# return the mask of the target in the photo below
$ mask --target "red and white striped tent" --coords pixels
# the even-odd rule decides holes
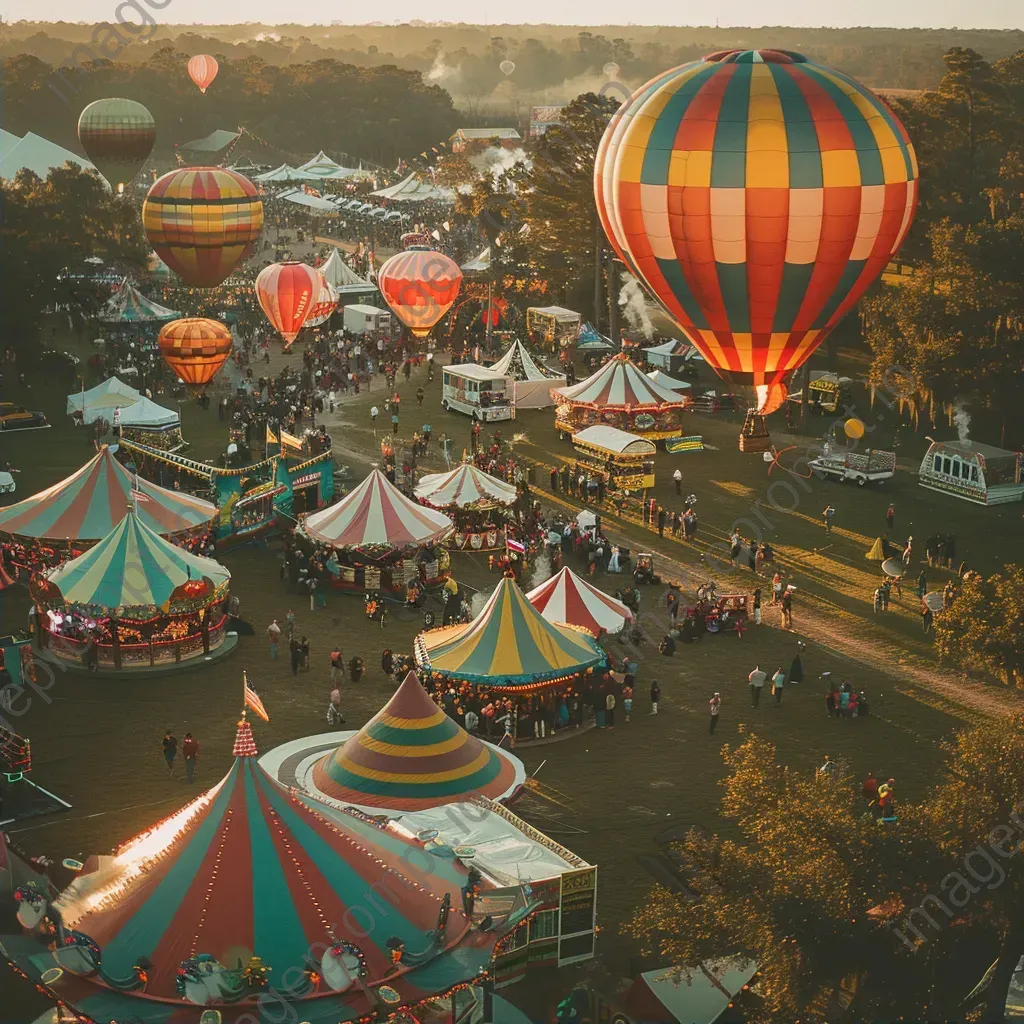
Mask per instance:
[[[618,353],[587,379],[575,385],[551,391],[556,404],[580,405],[604,409],[634,411],[640,408],[682,408],[685,402],[682,396],[648,377],[623,353]]]
[[[563,567],[559,572],[525,596],[547,621],[581,627],[597,636],[602,629],[611,634],[620,632],[626,624],[633,621],[633,614],[625,604],[606,594],[577,575],[569,567]]]
[[[362,483],[338,503],[309,515],[303,521],[303,530],[313,539],[338,547],[362,548],[376,546],[388,546],[398,548],[427,545],[441,540],[454,528],[451,520],[444,514],[416,503],[392,484],[380,470],[374,469]]]
[[[515,487],[481,470],[471,463],[464,463],[448,472],[423,476],[415,489],[416,498],[435,508],[486,508],[512,505],[516,500],[517,492]]]

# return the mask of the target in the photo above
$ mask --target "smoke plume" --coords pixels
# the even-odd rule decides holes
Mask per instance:
[[[958,400],[954,405],[953,414],[953,422],[958,432],[958,437],[961,442],[965,442],[969,440],[969,428],[972,418],[961,400]]]
[[[618,300],[624,316],[630,327],[634,330],[639,331],[648,339],[654,338],[654,326],[648,313],[645,294],[638,281],[629,272],[623,272],[621,276],[622,285],[619,294]]]

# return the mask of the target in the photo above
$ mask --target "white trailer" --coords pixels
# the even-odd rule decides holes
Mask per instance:
[[[391,316],[389,311],[383,310],[371,305],[361,304],[353,304],[343,306],[343,328],[351,333],[361,334],[372,332],[390,332]]]
[[[809,462],[809,468],[820,478],[827,478],[839,481],[854,480],[859,486],[891,479],[895,473],[896,463],[895,453],[869,449],[862,453],[841,451],[835,452],[827,452],[820,457]]]

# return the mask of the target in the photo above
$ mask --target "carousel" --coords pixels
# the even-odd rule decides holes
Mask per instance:
[[[687,401],[682,395],[659,384],[647,376],[622,352],[612,357],[589,378],[573,386],[552,390],[552,397],[556,405],[556,429],[563,438],[590,426],[605,425],[654,441],[682,436],[682,411]]]
[[[428,586],[442,583],[450,574],[450,560],[447,550],[440,544],[452,533],[452,521],[442,513],[418,504],[404,494],[375,467],[363,482],[338,503],[304,517],[295,532],[327,548],[325,566],[336,589],[357,593],[377,592],[391,596],[405,596],[408,584],[417,581]]]
[[[423,476],[415,489],[416,498],[425,505],[443,512],[451,518],[455,528],[449,544],[454,548],[476,552],[488,552],[506,549],[505,527],[517,498],[517,491],[515,487],[483,471],[471,463],[465,463],[448,472]]]
[[[108,535],[122,521],[126,507],[133,505],[132,490],[139,493],[137,519],[144,525],[161,536],[180,542],[204,535],[218,514],[217,508],[211,503],[186,493],[169,490],[131,473],[114,458],[112,447],[103,446],[86,465],[64,480],[15,504],[0,509],[0,550],[4,568],[11,576],[45,570],[77,556]]]
[[[218,651],[227,641],[227,612],[230,572],[214,560],[190,554],[161,537],[143,522],[139,514],[129,511],[109,535],[79,557],[33,577],[30,589],[35,603],[38,644],[61,661],[96,670],[132,670],[179,666]]]
[[[603,633],[618,634],[634,620],[633,612],[622,602],[608,595],[579,576],[566,566],[541,585],[526,594],[526,598],[547,621],[554,623],[562,623],[586,630],[596,637]]]
[[[470,622],[421,632],[415,642],[416,661],[429,686],[441,690],[452,684],[469,683],[487,694],[528,695],[565,692],[606,662],[606,655],[589,632],[574,626],[549,622],[527,599],[512,577],[505,575],[478,615]]]
[[[233,767],[216,785],[109,855],[89,857],[72,883],[55,898],[47,888],[29,883],[14,891],[20,927],[0,936],[0,955],[77,1021],[131,1021],[137,1024],[198,1024],[234,1020],[269,1021],[269,999],[308,1024],[367,1021],[450,1021],[453,1005],[493,984],[488,976],[501,941],[540,905],[521,889],[499,907],[486,898],[496,887],[448,845],[399,834],[357,810],[337,810],[277,783],[259,764],[251,727],[243,717],[235,737]],[[443,1012],[427,1004],[445,999]]]

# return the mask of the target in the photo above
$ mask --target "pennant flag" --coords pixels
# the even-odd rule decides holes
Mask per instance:
[[[250,709],[259,717],[266,722],[269,722],[269,717],[259,696],[249,685],[247,679],[247,675],[243,672],[244,690],[244,706]]]
[[[268,424],[266,427],[266,444],[278,444],[279,439]]]
[[[525,545],[511,537],[506,536],[506,541],[507,549],[520,553],[525,553]]]
[[[281,443],[286,446],[300,450],[303,448],[303,440],[282,429],[280,435]]]
[[[135,501],[147,503],[151,500],[149,496],[145,494],[141,491],[133,487],[130,491],[130,497]]]

